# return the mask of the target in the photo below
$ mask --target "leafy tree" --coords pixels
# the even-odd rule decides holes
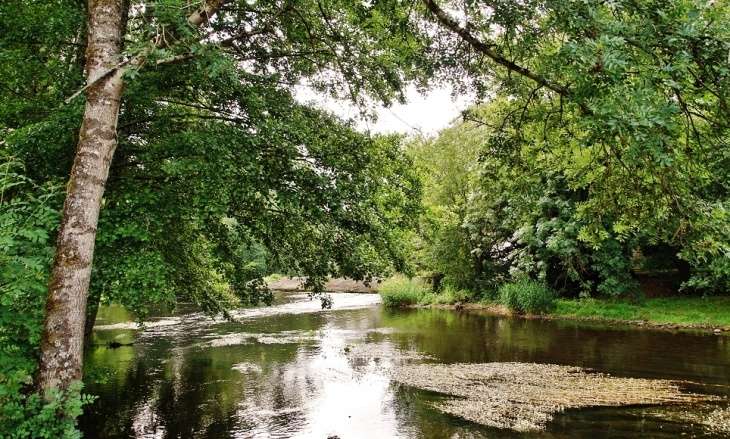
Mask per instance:
[[[517,257],[546,277],[553,268],[589,286],[596,285],[605,293],[618,294],[626,283],[633,284],[627,272],[633,250],[650,244],[667,244],[701,273],[705,264],[721,267],[728,250],[725,179],[719,165],[727,149],[727,3],[688,0],[662,2],[640,1],[605,2],[499,1],[458,6],[454,3],[423,0],[433,20],[463,43],[455,57],[473,76],[475,89],[495,102],[488,114],[470,113],[465,117],[489,128],[482,147],[486,162],[523,171],[522,175],[496,170],[484,190],[485,203],[494,207],[487,216],[507,208],[520,232],[512,241],[521,241]],[[506,186],[512,194],[511,202],[494,197]],[[464,11],[458,21],[448,11]],[[704,281],[717,284],[718,280],[703,276]]]
[[[328,114],[295,103],[290,89],[305,77],[317,89],[362,103],[366,94],[385,102],[400,99],[403,82],[419,73],[404,68],[401,48],[420,47],[409,31],[406,11],[340,2],[256,2],[213,0],[194,5],[168,0],[142,3],[124,0],[89,1],[85,29],[81,2],[58,2],[62,30],[56,38],[35,38],[53,31],[52,10],[24,0],[5,4],[0,17],[20,29],[2,43],[17,50],[14,60],[34,50],[44,54],[43,62],[53,68],[70,70],[57,78],[54,72],[24,76],[2,68],[13,96],[3,101],[2,141],[28,163],[28,175],[37,181],[63,179],[72,167],[51,276],[37,385],[39,389],[67,388],[80,379],[84,320],[93,323],[93,310],[102,294],[126,304],[142,315],[150,302],[173,302],[175,293],[185,294],[216,312],[240,299],[252,303],[271,299],[260,282],[261,271],[247,263],[244,253],[250,246],[265,245],[273,262],[309,276],[315,289],[329,273],[367,280],[392,268],[403,268],[403,254],[397,242],[417,207],[419,186],[395,137],[372,138]],[[92,292],[92,317],[84,318],[89,286]],[[91,265],[97,228],[99,232],[96,263]],[[81,107],[74,91],[85,92],[86,103]],[[81,123],[78,145],[72,140]],[[86,85],[79,84],[82,72],[86,73]],[[58,109],[64,95],[70,103]],[[395,24],[382,32],[384,22]]]
[[[500,272],[498,259],[502,256],[498,248],[485,237],[490,231],[483,227],[473,228],[467,220],[476,209],[474,196],[478,185],[481,165],[479,159],[484,140],[487,135],[484,127],[476,124],[453,123],[451,127],[442,131],[435,138],[415,139],[410,142],[410,147],[424,183],[424,202],[427,212],[423,218],[420,235],[416,247],[421,255],[421,263],[435,280],[442,278],[442,282],[458,290],[465,289],[475,292],[490,287],[489,283],[493,282]]]

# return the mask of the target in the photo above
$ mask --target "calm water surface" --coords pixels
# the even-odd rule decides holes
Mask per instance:
[[[86,356],[87,391],[100,397],[80,420],[86,438],[341,438],[497,438],[518,437],[557,438],[608,437],[711,437],[704,427],[676,419],[675,413],[700,413],[729,404],[726,399],[711,406],[626,407],[574,410],[556,415],[545,431],[528,435],[484,427],[442,413],[431,406],[442,396],[389,381],[387,370],[395,365],[416,362],[530,362],[580,366],[616,376],[678,380],[687,391],[707,393],[727,398],[730,388],[730,337],[696,332],[672,332],[606,325],[507,318],[476,312],[456,312],[436,309],[390,310],[380,307],[378,295],[356,294],[334,294],[334,309],[323,311],[303,293],[280,293],[277,306],[240,311],[236,323],[212,319],[189,306],[181,306],[175,314],[152,319],[143,332],[135,330],[123,308],[109,307],[100,312],[92,347]],[[134,344],[116,349],[104,347],[110,341]],[[104,373],[110,376],[105,384],[89,382]]]

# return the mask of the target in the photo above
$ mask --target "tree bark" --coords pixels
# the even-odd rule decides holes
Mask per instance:
[[[88,291],[98,219],[104,188],[113,154],[117,144],[116,131],[118,113],[123,90],[122,69],[118,69],[109,74],[109,69],[116,65],[122,48],[122,25],[125,15],[124,0],[88,0],[88,20],[87,83],[93,84],[88,90],[79,140],[65,200],[46,302],[46,317],[41,342],[41,357],[36,385],[39,390],[58,388],[65,389],[74,382],[82,380],[84,329]]]

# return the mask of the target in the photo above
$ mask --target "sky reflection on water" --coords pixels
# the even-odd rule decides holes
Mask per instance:
[[[518,433],[487,428],[439,412],[431,406],[440,396],[390,382],[387,371],[394,365],[418,362],[479,362],[512,361],[564,364],[591,368],[619,376],[689,380],[699,383],[692,390],[727,396],[730,383],[730,348],[725,337],[537,320],[509,319],[477,313],[458,313],[442,309],[390,310],[380,308],[377,294],[335,294],[334,310],[321,311],[319,300],[310,301],[305,293],[280,294],[278,306],[237,311],[235,323],[212,318],[184,305],[174,315],[159,316],[138,333],[123,310],[114,307],[103,310],[94,337],[95,347],[86,354],[86,372],[104,370],[115,372],[106,384],[89,383],[86,390],[101,397],[80,420],[87,437],[190,438],[329,438],[444,438],[525,437]],[[591,426],[610,425],[611,437],[660,436],[675,437],[682,433],[705,434],[700,428],[661,419],[670,409],[643,410],[625,408],[585,410],[558,416],[539,437],[585,437],[586,432],[597,433]],[[134,341],[133,346],[107,350],[103,345],[111,340]]]

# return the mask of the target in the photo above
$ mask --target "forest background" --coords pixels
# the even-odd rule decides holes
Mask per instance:
[[[0,213],[0,320],[0,429],[15,437],[74,437],[75,417],[81,413],[81,348],[101,302],[120,302],[142,319],[152,306],[190,299],[211,313],[272,300],[263,278],[273,272],[307,276],[314,292],[329,275],[370,280],[397,272],[425,274],[437,288],[450,289],[472,299],[494,299],[505,284],[533,284],[569,297],[642,296],[636,272],[669,276],[688,293],[726,294],[730,280],[730,232],[728,224],[728,61],[730,57],[730,15],[726,1],[683,0],[569,1],[539,0],[505,1],[262,1],[94,0],[9,0],[0,5],[0,143],[2,151]],[[353,102],[367,118],[371,104],[401,102],[408,84],[423,90],[446,83],[478,100],[455,125],[430,139],[360,133],[350,122],[294,100],[292,91],[303,81],[325,95]]]

